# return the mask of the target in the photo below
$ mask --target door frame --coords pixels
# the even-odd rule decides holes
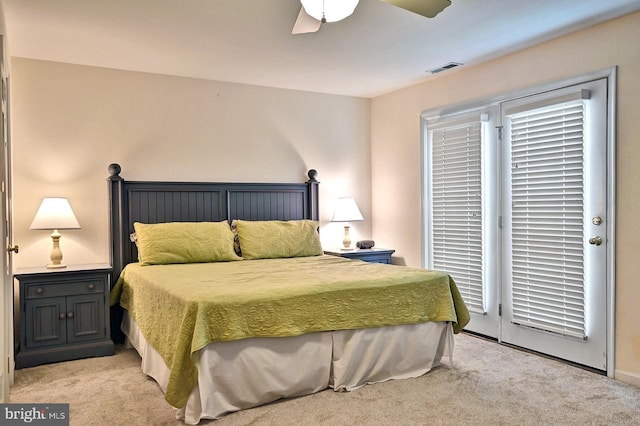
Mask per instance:
[[[616,222],[616,143],[617,67],[610,67],[554,82],[533,86],[528,88],[468,102],[462,102],[424,111],[421,115],[421,194],[422,198],[421,221],[421,265],[424,269],[427,264],[428,249],[427,245],[428,231],[428,189],[426,184],[427,138],[427,120],[448,116],[455,112],[480,108],[484,106],[533,95],[595,80],[607,79],[607,185],[606,189],[607,215],[609,219],[606,224],[608,239],[606,249],[607,274],[606,329],[607,351],[606,372],[608,377],[614,377],[615,369],[615,293],[616,273],[615,268]],[[501,291],[497,291],[498,297],[502,297]]]
[[[10,139],[10,107],[8,59],[6,55],[6,38],[4,34],[0,34],[0,90],[0,95],[4,97],[0,101],[4,103],[4,122],[0,124],[0,140],[2,152],[0,156],[2,174],[0,178],[2,185],[0,189],[0,221],[2,225],[3,254],[0,263],[0,268],[2,272],[0,296],[0,310],[3,328],[0,334],[2,340],[0,353],[2,366],[0,397],[0,403],[9,402],[9,391],[14,379],[14,290],[13,276],[12,254],[8,249],[12,244],[11,196]]]

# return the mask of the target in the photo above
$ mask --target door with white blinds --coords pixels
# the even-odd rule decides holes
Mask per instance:
[[[430,201],[427,215],[428,237],[425,245],[429,268],[446,271],[453,277],[473,318],[466,329],[493,337],[498,337],[498,309],[496,279],[496,257],[489,258],[483,254],[488,250],[496,251],[498,242],[497,233],[497,204],[495,195],[487,192],[484,188],[495,188],[497,183],[497,169],[483,166],[488,161],[496,162],[498,154],[496,143],[497,106],[490,106],[453,116],[448,116],[442,120],[430,120],[428,124],[427,159],[427,197]]]
[[[606,123],[606,81],[595,82],[503,103],[503,218],[503,308],[500,340],[606,371],[606,313],[607,301],[606,272],[607,211],[606,200],[607,140]]]
[[[500,341],[607,371],[608,334],[607,325],[612,323],[607,311],[611,304],[609,272],[612,267],[608,231],[608,181],[614,173],[608,169],[608,80],[604,78],[586,83],[519,97],[473,109],[424,115],[425,267],[448,272],[454,279],[471,313],[471,321],[464,329],[496,338]]]

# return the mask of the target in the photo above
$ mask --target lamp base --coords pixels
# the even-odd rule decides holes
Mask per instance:
[[[55,269],[64,268],[67,266],[61,263],[63,256],[60,247],[59,242],[61,235],[58,230],[53,230],[51,236],[53,243],[53,248],[50,257],[51,263],[46,266],[49,269]]]
[[[351,240],[349,230],[350,230],[350,226],[348,225],[344,225],[343,247],[340,249],[344,251],[351,250]]]
[[[54,269],[65,268],[68,266],[64,264],[49,264],[45,267],[48,269]]]

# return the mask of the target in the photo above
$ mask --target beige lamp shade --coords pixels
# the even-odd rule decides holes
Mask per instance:
[[[46,268],[63,268],[67,266],[61,263],[63,256],[60,247],[59,242],[61,235],[57,230],[64,229],[80,229],[80,226],[67,199],[65,198],[44,198],[31,224],[30,229],[35,230],[44,229],[49,230],[53,230],[51,236],[53,243],[53,249],[50,256],[51,262]]]
[[[80,229],[80,226],[68,201],[66,198],[44,198],[36,214],[30,227],[31,230],[43,229],[56,230],[65,229]]]
[[[364,219],[355,201],[352,197],[340,197],[337,201],[335,210],[331,222],[345,222],[362,221]],[[343,246],[341,250],[351,250],[351,240],[349,232],[350,226],[347,222],[344,226]]]
[[[337,200],[335,211],[331,221],[334,222],[347,222],[360,221],[364,220],[364,219],[355,201],[352,197],[342,197]]]

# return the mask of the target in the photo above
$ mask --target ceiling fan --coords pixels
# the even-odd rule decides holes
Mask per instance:
[[[344,19],[352,14],[360,0],[301,0],[302,6],[292,31],[292,34],[308,33],[317,32],[323,23],[328,22],[335,22]],[[382,1],[429,18],[433,18],[439,13],[451,4],[451,0],[382,0]]]

